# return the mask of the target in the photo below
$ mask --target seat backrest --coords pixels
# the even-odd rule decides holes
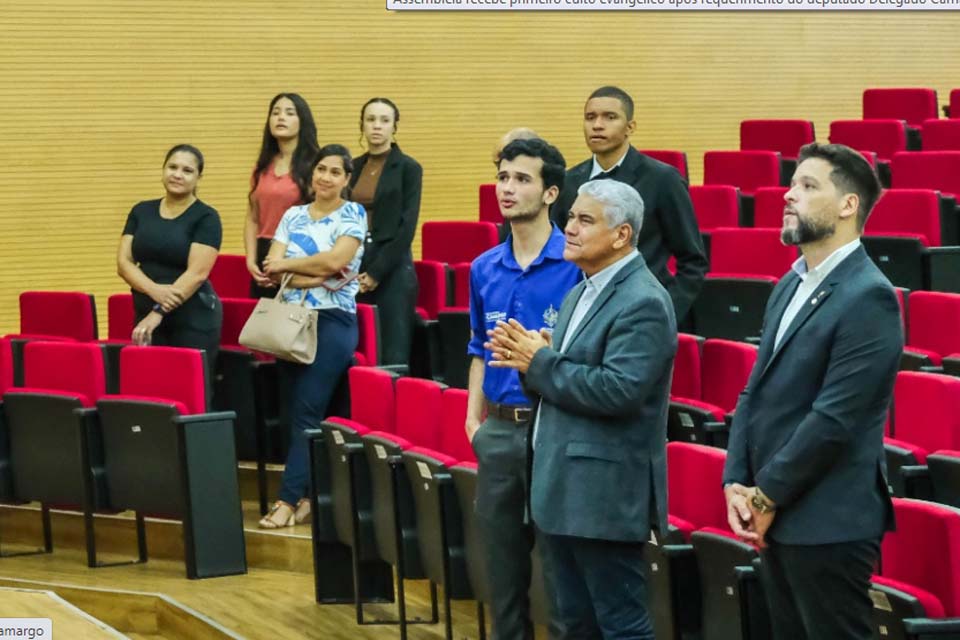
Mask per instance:
[[[158,398],[182,403],[190,414],[199,414],[207,411],[206,386],[206,365],[204,356],[199,350],[183,348],[151,346],[145,347],[129,346],[122,350],[120,356],[120,395]]]
[[[373,430],[394,433],[396,429],[396,407],[395,388],[396,376],[386,370],[370,366],[357,366],[349,368],[348,375],[350,391],[351,419]]]
[[[476,462],[476,456],[466,434],[465,423],[467,409],[468,391],[461,389],[447,388],[442,394],[442,407],[440,445],[440,452],[445,454],[461,462]]]
[[[502,224],[503,220],[496,194],[496,184],[481,184],[478,189],[479,211],[478,221],[490,222],[496,224]]]
[[[208,279],[220,298],[246,298],[250,296],[250,288],[251,278],[247,270],[245,256],[241,255],[220,253],[217,257]]]
[[[864,119],[885,119],[892,118],[906,121],[910,126],[919,126],[926,119],[938,117],[937,95],[935,89],[925,88],[873,88],[864,90],[862,98],[862,114]]]
[[[24,387],[82,394],[90,403],[94,403],[105,393],[106,385],[104,362],[104,354],[101,346],[97,343],[32,341],[24,344]]]
[[[223,315],[220,344],[226,346],[239,346],[239,336],[257,303],[257,299],[247,298],[221,298]]]
[[[671,396],[693,399],[700,399],[702,386],[701,373],[701,355],[702,339],[694,335],[679,332],[677,349],[672,376]]]
[[[960,151],[908,151],[896,153],[893,157],[891,165],[891,186],[898,188],[916,188],[933,189],[952,196],[960,194]]]
[[[908,345],[933,351],[943,356],[960,351],[960,294],[928,291],[916,291],[910,294],[908,301]]]
[[[713,230],[711,239],[710,271],[728,274],[741,274],[766,275],[778,278],[783,276],[791,267],[798,255],[795,247],[783,245],[780,239],[780,229],[735,229],[725,228]]]
[[[98,339],[98,330],[94,297],[90,294],[79,292],[29,291],[20,294],[19,302],[20,310],[20,334],[59,336],[81,341],[90,341]]]
[[[499,244],[499,236],[495,223],[479,221],[431,221],[422,223],[421,231],[423,260],[433,260],[443,263],[451,264],[471,261],[485,251]]]
[[[867,150],[875,152],[881,161],[889,161],[895,153],[906,150],[907,139],[904,121],[897,119],[880,119],[878,120],[839,120],[831,122],[829,139],[831,143],[842,144],[858,150]]]
[[[379,364],[380,344],[380,335],[379,316],[377,307],[369,304],[357,303],[358,341],[357,351],[363,355],[366,365],[375,366]]]
[[[414,262],[414,267],[419,286],[416,305],[424,309],[427,314],[428,319],[435,320],[440,310],[446,306],[447,300],[447,292],[446,271],[443,263],[432,260],[420,260]]]
[[[757,119],[740,121],[740,150],[767,150],[780,152],[784,158],[796,159],[800,148],[804,145],[814,141],[815,137],[813,123],[807,120],[793,119]]]
[[[956,119],[934,119],[926,120],[922,126],[922,145],[924,151],[941,150],[960,150],[960,118]]]
[[[132,293],[120,293],[108,296],[108,339],[115,340],[129,341],[135,326],[135,313]]]
[[[404,377],[398,379],[395,384],[396,398],[396,434],[416,446],[439,450],[440,446],[440,419],[442,412],[442,387],[434,381],[416,378]]]
[[[787,187],[776,186],[759,188],[754,193],[754,228],[769,228],[782,229],[783,213],[786,203],[784,197],[788,190]]]
[[[726,516],[726,506],[722,485],[722,478],[726,455],[725,451],[718,448],[683,442],[667,442],[668,493],[668,511],[670,515],[678,517],[692,524],[695,528],[710,527],[729,529]]]
[[[960,512],[953,508],[924,501],[893,498],[897,531],[886,532],[881,549],[881,576],[907,583],[930,592],[939,598],[947,617],[960,616]]]
[[[703,344],[702,367],[702,400],[720,407],[727,412],[734,411],[740,394],[746,386],[757,357],[757,347],[748,343],[719,339],[708,339]]]
[[[454,307],[464,307],[469,308],[470,302],[470,292],[469,288],[471,263],[467,262],[452,264],[453,271],[454,291]]]
[[[909,371],[902,371],[897,374],[895,385],[893,411],[894,438],[923,448],[929,452],[941,449],[960,449],[960,378],[939,374]]]
[[[677,150],[658,150],[638,149],[639,152],[659,161],[672,166],[677,169],[684,179],[689,179],[687,156],[685,152]]]
[[[956,119],[960,118],[960,89],[953,89],[950,93],[949,101],[950,119]]]
[[[10,387],[14,385],[14,367],[12,349],[10,339],[5,336],[0,339],[0,397]]]
[[[700,231],[707,231],[720,227],[738,227],[740,209],[738,189],[731,185],[700,185],[690,187],[689,192]]]
[[[704,184],[726,184],[736,186],[745,194],[752,195],[756,188],[764,186],[776,186],[780,184],[780,157],[777,152],[757,150],[755,151],[709,151],[704,154]]]
[[[865,235],[882,235],[886,233],[901,234],[917,234],[926,246],[941,246],[940,197],[935,191],[927,189],[887,189],[880,197],[871,211],[865,227]]]

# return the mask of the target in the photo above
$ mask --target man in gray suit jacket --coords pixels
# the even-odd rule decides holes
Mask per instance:
[[[755,368],[735,410],[724,476],[730,526],[742,539],[763,546],[760,575],[770,612],[774,637],[778,640],[867,640],[873,637],[869,581],[876,564],[882,533],[892,525],[892,508],[887,488],[883,442],[884,426],[903,343],[899,305],[892,286],[866,254],[859,239],[880,187],[873,169],[859,153],[845,146],[811,144],[803,148],[786,198],[782,236],[784,243],[800,246],[803,254],[770,295]]]
[[[646,266],[634,243],[642,222],[643,200],[631,186],[615,181],[590,181],[581,186],[567,218],[564,258],[577,264],[588,278],[565,297],[553,336],[527,330],[513,319],[491,332],[492,366],[506,366],[522,372],[527,393],[540,400],[535,422],[531,503],[532,517],[539,533],[545,567],[552,573],[548,585],[565,639],[622,638],[653,640],[653,630],[646,611],[646,589],[641,549],[653,526],[665,531],[667,515],[665,444],[669,388],[677,341],[675,317],[670,296]]]

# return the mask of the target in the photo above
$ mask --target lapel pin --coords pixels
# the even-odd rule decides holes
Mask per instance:
[[[811,305],[814,306],[823,298],[826,293],[826,291],[820,291],[817,295],[816,297],[811,300]]]

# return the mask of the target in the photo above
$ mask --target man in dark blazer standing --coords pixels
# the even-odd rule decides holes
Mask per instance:
[[[567,221],[564,257],[581,267],[586,278],[565,297],[553,335],[526,330],[514,318],[491,331],[492,365],[520,370],[527,392],[539,401],[534,426],[531,514],[539,535],[545,566],[551,567],[552,579],[548,585],[558,624],[567,639],[611,638],[654,639],[646,608],[646,589],[642,548],[653,526],[665,531],[667,514],[665,445],[668,398],[677,340],[675,318],[669,295],[647,267],[633,240],[643,219],[643,201],[632,186],[609,180],[582,184]]]
[[[882,436],[903,343],[899,305],[892,286],[867,255],[858,238],[881,189],[873,169],[859,153],[845,146],[813,144],[804,146],[785,201],[782,241],[800,247],[803,255],[777,285],[768,302],[756,365],[738,403],[731,431],[724,480],[730,526],[739,537],[762,546],[760,574],[776,640],[867,640],[873,637],[868,589],[883,532],[892,526],[892,507],[888,492]]]
[[[675,168],[638,152],[631,144],[630,137],[636,128],[633,99],[619,87],[606,86],[593,91],[584,108],[584,137],[593,156],[568,170],[564,188],[551,210],[552,219],[562,228],[581,185],[591,180],[608,178],[629,184],[638,191],[644,201],[644,222],[634,240],[649,269],[670,294],[679,324],[683,323],[699,291],[709,266],[686,183]],[[671,256],[676,257],[676,276],[670,273],[666,265]]]

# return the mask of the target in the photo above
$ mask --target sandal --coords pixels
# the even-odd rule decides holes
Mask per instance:
[[[294,519],[296,524],[301,524],[308,521],[311,511],[311,500],[308,498],[302,498],[297,503],[294,514]]]
[[[273,505],[268,513],[259,521],[258,526],[263,529],[278,529],[293,526],[295,523],[295,508],[286,502],[278,499]]]

